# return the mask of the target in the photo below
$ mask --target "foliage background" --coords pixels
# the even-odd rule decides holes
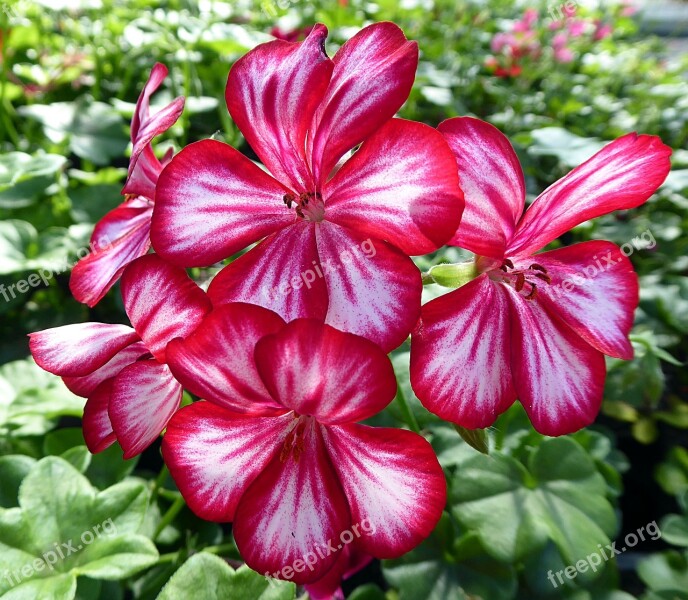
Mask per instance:
[[[344,585],[345,593],[356,599],[476,599],[672,600],[688,598],[688,377],[686,373],[688,318],[688,102],[687,61],[638,30],[637,17],[625,16],[622,6],[605,2],[602,9],[578,7],[576,17],[613,24],[613,35],[597,42],[588,35],[572,42],[574,61],[564,64],[554,61],[545,5],[494,0],[360,0],[276,1],[23,0],[3,4],[0,22],[0,283],[8,287],[42,268],[59,270],[75,262],[77,250],[86,246],[94,223],[118,203],[127,163],[128,125],[136,98],[155,60],[170,67],[169,81],[153,102],[162,105],[178,94],[187,96],[186,111],[157,148],[176,147],[213,135],[254,157],[225,111],[223,90],[231,63],[256,44],[268,40],[274,26],[286,32],[321,21],[330,27],[329,54],[366,22],[392,19],[420,44],[421,59],[415,86],[400,115],[434,125],[453,115],[475,115],[499,126],[511,138],[523,163],[531,198],[609,141],[632,130],[656,134],[675,149],[671,177],[644,207],[582,224],[560,242],[566,244],[597,238],[625,244],[649,231],[657,245],[637,249],[630,257],[640,275],[642,294],[632,338],[637,355],[632,362],[610,360],[603,412],[593,428],[552,441],[534,432],[518,406],[504,415],[489,432],[491,456],[480,455],[447,426],[419,406],[408,385],[408,346],[395,351],[393,359],[411,414],[397,400],[374,422],[402,426],[414,419],[434,445],[447,476],[451,500],[433,537],[399,561],[375,562]],[[186,508],[162,464],[157,444],[137,459],[124,462],[117,447],[90,457],[79,429],[83,402],[28,360],[27,332],[80,321],[126,322],[117,291],[91,310],[70,298],[67,269],[52,280],[0,304],[0,598],[188,598],[291,598],[303,592],[290,584],[274,587],[242,565],[228,526],[201,522]],[[91,547],[49,573],[37,573],[14,588],[2,578],[50,546],[103,520],[103,503],[118,520],[121,536]],[[539,8],[543,53],[525,62],[518,77],[497,77],[489,66],[492,36],[510,28],[526,8]],[[595,574],[583,574],[555,590],[545,576],[654,521],[661,525],[662,539],[644,541]],[[421,269],[463,257],[455,248],[417,260]],[[195,270],[198,279],[208,279],[214,269]],[[441,292],[428,286],[427,298]]]

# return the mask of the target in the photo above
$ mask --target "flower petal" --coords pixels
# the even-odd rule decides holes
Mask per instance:
[[[323,221],[315,232],[321,268],[327,285],[329,303],[326,322],[336,328],[363,336],[376,343],[388,352],[400,345],[406,338],[418,319],[422,289],[420,273],[411,259],[386,242],[371,238],[365,239],[357,232]]]
[[[663,144],[658,137],[632,133],[617,139],[606,146],[586,162],[552,185],[535,200],[519,224],[514,238],[509,245],[507,253],[511,256],[532,254],[580,223],[617,210],[634,208],[645,202],[665,180],[669,172],[671,149]]]
[[[279,451],[285,436],[288,424],[293,418],[290,413],[280,417],[259,417],[234,414],[209,402],[196,402],[183,408],[174,415],[168,424],[162,445],[163,456],[173,478],[190,508],[203,519],[216,522],[231,522],[234,518],[237,504],[247,488]]]
[[[168,342],[177,337],[185,337],[195,329],[205,315],[209,313],[212,307],[210,301],[204,292],[191,280],[183,269],[164,262],[158,255],[152,254],[140,258],[130,264],[125,270],[122,276],[121,287],[124,306],[132,324],[153,355],[161,362],[165,362],[165,349]]]
[[[258,342],[255,349],[256,364],[261,377],[271,395],[282,404],[301,415],[313,415],[322,424],[355,422],[372,417],[391,402],[396,392],[396,380],[390,360],[378,346],[362,337],[339,331],[314,319],[300,319],[290,323],[276,333],[265,337]]]
[[[173,340],[169,345],[166,352],[171,370],[184,387],[201,398],[212,401],[238,413],[266,415],[285,412],[284,408],[276,403],[269,394],[258,373],[254,359],[254,347],[262,337],[276,332],[284,327],[284,321],[275,313],[261,307],[242,303],[232,303],[214,309],[203,321],[196,331],[184,340]]]
[[[446,484],[444,474],[429,443],[419,435],[405,430],[388,428],[376,428],[356,424],[326,428],[325,436],[326,446],[351,508],[351,522],[358,525],[361,536],[357,541],[362,550],[378,558],[396,558],[411,550],[430,534],[439,520],[446,503]]]
[[[490,426],[516,399],[511,376],[509,303],[504,293],[485,274],[456,290],[428,302],[421,308],[421,320],[412,336],[410,370],[412,388],[427,409],[442,418],[468,428],[484,428]]]
[[[226,258],[265,236],[293,222],[295,214],[283,203],[283,197],[289,190],[232,147],[214,140],[205,140],[188,145],[172,159],[161,174],[156,189],[155,208],[152,221],[151,237],[155,250],[169,261],[185,266],[207,266]]]
[[[152,205],[144,200],[138,198],[125,202],[110,212],[96,225],[91,239],[92,253],[79,261],[73,270],[70,279],[70,290],[77,300],[92,307],[99,302],[118,280],[125,266],[137,258],[146,254],[150,247],[150,223],[153,210]]]
[[[160,86],[168,73],[167,67],[161,63],[156,63],[151,71],[149,78],[138,99],[131,126],[131,138],[133,145],[132,154],[128,171],[128,178],[125,191],[141,154],[148,146],[154,137],[168,130],[178,119],[184,109],[184,97],[179,97],[163,108],[157,111],[154,115],[150,116],[150,97]],[[122,193],[132,193],[127,190]]]
[[[639,297],[638,279],[629,260],[616,245],[605,241],[590,241],[536,255],[521,263],[514,261],[515,268],[527,268],[533,261],[546,268],[552,280],[551,285],[538,285],[538,301],[560,318],[589,344],[604,354],[630,360],[633,356],[633,347],[628,338],[633,324],[634,312],[638,305]]]
[[[115,376],[125,367],[146,355],[151,355],[143,342],[138,341],[124,348],[118,352],[104,365],[86,376],[76,377],[63,377],[63,380],[68,389],[77,395],[88,398],[92,395],[97,387],[105,381]]]
[[[129,459],[141,453],[155,441],[179,406],[182,398],[182,387],[173,377],[167,365],[161,364],[155,360],[151,359],[136,362],[126,367],[115,377],[108,409],[110,419],[117,438],[124,451],[124,459]]]
[[[29,346],[34,359],[41,368],[51,373],[62,376],[83,376],[88,375],[108,362],[121,350],[139,339],[134,329],[123,325],[98,323],[80,323],[53,328],[29,334],[30,341]]]
[[[525,183],[522,169],[516,153],[507,138],[494,126],[478,119],[467,117],[457,117],[445,121],[437,127],[445,138],[453,152],[458,166],[459,177],[466,204],[461,223],[451,244],[465,248],[479,255],[500,259],[504,256],[505,247],[511,239],[517,223],[523,212],[525,204]]]
[[[413,83],[418,62],[418,47],[416,42],[407,41],[401,29],[391,22],[382,22],[365,27],[342,46],[333,58],[334,70],[325,96],[313,120],[308,141],[312,160],[311,167],[316,181],[321,187],[337,162],[345,153],[367,138],[392,117],[407,99]]]
[[[312,556],[314,560],[300,572],[294,571],[293,581],[298,584],[308,583],[319,579],[331,568],[338,557],[337,551],[328,555],[323,551],[331,539],[336,544],[341,533],[351,526],[349,509],[341,487],[327,457],[321,436],[321,426],[311,420],[304,433],[304,449],[298,461],[290,454],[283,463],[278,456],[266,467],[241,498],[236,512],[233,531],[241,555],[251,568],[260,573],[270,573],[273,577],[286,578],[278,572]]]
[[[114,380],[110,378],[105,380],[93,391],[85,404],[83,418],[83,434],[86,445],[91,453],[96,454],[106,449],[114,443],[116,439],[108,413],[108,407],[111,396]]]
[[[550,314],[537,300],[528,301],[506,286],[511,307],[512,329],[512,348],[511,357],[513,378],[517,394],[537,431],[545,435],[555,436],[572,433],[593,423],[601,405],[605,376],[605,363],[603,354],[588,344],[575,332]]]
[[[390,242],[407,254],[418,255],[434,251],[447,242],[456,232],[463,208],[463,200],[452,153],[438,132],[425,124],[392,118],[360,147],[324,188],[327,220],[356,230],[364,236],[370,236]]]
[[[301,220],[273,234],[224,268],[213,280],[208,290],[209,297],[215,306],[231,302],[246,302],[262,306],[276,312],[287,321],[302,317],[325,318],[328,301],[327,289],[323,277],[315,240],[315,224]]]
[[[156,187],[159,176],[163,168],[161,161],[156,157],[152,148],[149,144],[143,150],[138,157],[135,166],[131,169],[121,193],[125,195],[130,195],[139,196],[148,199],[151,203],[154,200]]]
[[[325,52],[326,26],[319,24],[314,26],[304,42],[294,43],[278,40],[259,45],[235,63],[229,74],[225,95],[229,112],[251,147],[274,176],[297,192],[313,191],[314,186],[305,155],[307,133],[313,116],[327,89],[334,65]]]

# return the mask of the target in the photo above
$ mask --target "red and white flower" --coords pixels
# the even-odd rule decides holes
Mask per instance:
[[[318,318],[337,328],[363,335],[389,350],[402,343],[417,320],[422,286],[419,272],[408,256],[432,252],[450,239],[458,225],[464,204],[452,155],[442,136],[429,126],[392,117],[407,98],[413,82],[418,56],[417,44],[407,41],[399,27],[391,23],[378,23],[367,27],[343,45],[331,61],[323,50],[328,29],[317,24],[301,44],[278,40],[260,45],[234,64],[229,76],[225,95],[230,115],[269,172],[264,171],[237,150],[215,140],[205,140],[190,145],[175,156],[159,177],[151,234],[154,248],[166,259],[183,266],[203,266],[223,260],[265,237],[258,246],[223,269],[212,283],[208,292],[214,304],[239,301],[270,307],[287,320],[303,317]],[[375,246],[375,260],[349,256],[367,242]],[[339,159],[362,142],[360,148],[343,165]],[[317,274],[311,282],[302,276],[307,270]]]
[[[133,146],[127,177],[122,193],[127,198],[124,202],[104,216],[95,226],[91,239],[92,252],[77,263],[72,272],[69,289],[77,300],[93,308],[119,279],[124,268],[135,259],[146,254],[150,248],[150,228],[156,184],[163,167],[172,159],[171,148],[161,162],[155,155],[151,143],[153,138],[168,130],[178,119],[184,109],[184,97],[179,97],[155,114],[150,114],[150,96],[158,89],[168,73],[168,69],[161,63],[156,63],[138,100],[131,124],[131,139]]]
[[[508,140],[495,127],[471,117],[445,120],[439,127],[455,154],[467,203],[462,223],[451,243],[476,253],[477,279],[424,305],[420,322],[411,339],[411,382],[418,397],[428,409],[443,418],[469,428],[487,427],[519,397],[537,431],[551,436],[570,433],[592,423],[600,408],[605,376],[604,354],[629,360],[634,354],[628,337],[638,302],[638,281],[629,259],[611,242],[592,241],[534,255],[539,250],[580,223],[613,211],[637,207],[648,199],[664,181],[670,169],[670,149],[654,136],[629,134],[614,141],[541,194],[524,214],[525,187],[522,169]]]
[[[167,367],[166,347],[170,340],[190,334],[212,308],[205,293],[187,276],[183,269],[165,263],[156,255],[152,254],[137,259],[125,268],[121,284],[124,306],[134,328],[119,324],[87,323],[62,326],[30,334],[30,350],[37,364],[47,371],[60,376],[72,392],[87,399],[83,420],[84,438],[89,449],[95,453],[104,450],[117,440],[123,448],[125,460],[139,454],[157,438],[180,403],[183,389]]]
[[[383,351],[367,339],[341,331],[313,319],[297,319],[286,325],[277,314],[257,306],[234,302],[215,309],[189,338],[171,341],[166,354],[173,373],[190,391],[205,399],[183,408],[169,422],[163,441],[163,457],[189,506],[202,518],[212,521],[232,521],[234,536],[243,558],[252,569],[275,577],[290,578],[284,567],[293,567],[293,582],[314,583],[336,568],[346,572],[348,559],[339,542],[342,532],[351,531],[365,520],[375,525],[375,535],[362,535],[356,540],[357,550],[379,558],[397,557],[417,546],[434,528],[445,505],[446,487],[443,472],[428,442],[419,435],[405,430],[368,427],[357,423],[381,411],[395,396],[396,383],[391,363]]]

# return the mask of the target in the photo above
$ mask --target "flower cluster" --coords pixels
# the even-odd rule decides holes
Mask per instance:
[[[580,222],[646,202],[668,174],[670,150],[656,137],[630,134],[617,140],[544,192],[526,211],[524,175],[510,142],[493,126],[470,117],[452,118],[435,127],[394,117],[412,90],[419,50],[393,23],[378,23],[362,29],[331,58],[325,53],[326,27],[316,24],[302,41],[275,40],[256,47],[232,66],[226,87],[227,110],[264,167],[228,145],[208,138],[158,160],[150,142],[173,125],[184,107],[182,97],[152,115],[148,100],[168,74],[164,65],[155,65],[138,101],[131,128],[133,150],[122,203],[96,226],[94,238],[107,233],[113,248],[82,259],[71,274],[74,297],[93,307],[118,280],[130,325],[91,323],[69,325],[31,334],[31,353],[41,367],[60,376],[72,392],[87,398],[83,422],[88,449],[96,453],[118,441],[127,459],[141,453],[163,433],[162,455],[189,507],[204,519],[232,523],[237,546],[248,565],[262,573],[286,575],[323,599],[337,593],[341,579],[374,558],[400,557],[426,538],[439,520],[447,496],[444,475],[429,443],[416,432],[360,424],[386,408],[398,389],[388,354],[411,336],[411,384],[424,406],[444,419],[469,428],[487,427],[518,398],[538,431],[552,436],[572,432],[591,423],[599,410],[605,376],[604,355],[631,358],[629,335],[639,287],[630,262],[613,243],[598,241],[537,253]],[[422,276],[410,257],[435,252],[447,243],[475,252],[470,281],[421,307]],[[617,263],[589,284],[562,296],[551,291],[603,254]],[[205,292],[184,269],[222,262],[248,247],[252,248],[222,267]],[[340,552],[314,552],[325,540],[338,539],[364,522],[374,523],[374,534],[358,536]],[[180,409],[184,388],[199,399]],[[521,23],[526,41],[532,14]]]
[[[612,25],[602,20],[577,16],[576,2],[568,2],[561,5],[558,12],[553,11],[556,18],[550,18],[548,24],[541,22],[538,10],[531,8],[526,9],[521,19],[513,23],[509,30],[496,33],[491,40],[491,55],[486,58],[485,67],[497,77],[514,78],[522,74],[525,66],[538,63],[546,54],[556,62],[562,64],[573,62],[576,55],[576,48],[600,41],[612,35],[613,31]]]

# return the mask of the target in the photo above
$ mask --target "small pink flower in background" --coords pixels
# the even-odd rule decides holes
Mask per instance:
[[[594,41],[599,41],[611,36],[613,32],[613,28],[611,24],[605,23],[600,20],[595,20],[595,30],[593,36]]]
[[[566,22],[566,26],[569,34],[572,37],[579,37],[585,34],[588,29],[588,22],[582,19],[571,19]]]
[[[278,27],[274,27],[269,33],[276,38],[289,42],[299,42],[305,40],[313,29],[314,25],[309,26],[305,26],[286,31],[281,29]]]
[[[532,31],[534,25],[538,20],[539,15],[537,10],[532,8],[526,10],[521,20],[516,22],[513,27],[513,31],[521,33]]]
[[[167,365],[166,346],[171,339],[187,336],[211,309],[210,302],[204,292],[188,277],[183,269],[164,263],[157,255],[151,254],[137,259],[126,267],[122,276],[122,296],[125,309],[133,326],[87,323],[62,326],[30,334],[30,350],[37,364],[45,370],[61,377],[68,388],[77,395],[87,398],[83,420],[84,438],[90,451],[96,453],[104,450],[117,440],[124,450],[124,458],[128,459],[142,452],[157,438],[181,402],[182,387],[173,377]]]
[[[494,35],[491,41],[491,50],[496,53],[502,53],[505,49],[514,47],[516,44],[516,39],[514,35],[510,33],[504,32],[499,32]]]
[[[465,215],[452,243],[475,253],[478,277],[460,288],[425,304],[411,344],[411,384],[424,407],[443,418],[468,428],[486,428],[518,398],[538,432],[553,436],[571,433],[593,422],[601,406],[605,375],[605,355],[626,359],[633,358],[633,348],[628,338],[638,300],[638,280],[630,261],[612,242],[592,241],[534,254],[578,224],[614,211],[633,208],[645,202],[663,182],[669,172],[671,150],[655,136],[630,134],[616,140],[543,192],[525,212],[525,180],[517,157],[507,138],[492,125],[472,118],[451,118],[438,126],[454,151],[467,202]],[[592,266],[596,267],[595,277],[582,285],[565,286]]]
[[[629,17],[637,13],[638,9],[635,0],[622,0],[621,5],[622,3],[622,8],[621,15],[625,17]]]
[[[575,56],[574,52],[570,48],[563,46],[565,47],[556,48],[554,52],[554,57],[555,61],[564,64],[570,63],[574,60]]]
[[[344,531],[356,532],[356,552],[380,558],[398,557],[412,549],[432,532],[446,504],[445,476],[428,441],[408,430],[373,427],[357,424],[381,411],[395,396],[397,385],[390,360],[376,344],[354,334],[342,332],[314,319],[297,319],[287,324],[275,313],[258,306],[234,302],[215,309],[191,337],[171,342],[166,351],[174,375],[192,392],[205,400],[184,407],[170,420],[163,441],[163,457],[189,508],[206,520],[233,523],[233,532],[242,557],[253,570],[279,578],[290,578],[298,584],[318,584],[335,591],[342,577],[366,559],[347,552],[317,552],[331,539],[336,547]],[[295,565],[300,561],[292,576],[283,569]]]
[[[238,301],[266,306],[288,320],[300,317],[319,318],[338,328],[368,337],[389,352],[405,340],[418,318],[422,284],[419,270],[409,256],[434,252],[450,238],[463,210],[463,199],[451,152],[439,132],[424,124],[392,118],[410,94],[418,61],[418,49],[395,24],[382,22],[366,27],[345,43],[331,60],[324,51],[327,29],[317,24],[303,43],[278,40],[257,46],[234,64],[227,80],[226,97],[229,113],[268,172],[229,145],[207,139],[187,146],[165,167],[158,185],[151,232],[154,249],[165,259],[182,266],[206,266],[225,259],[257,241],[263,241],[221,270],[207,292],[215,305]],[[375,248],[375,260],[350,254],[367,242]],[[360,148],[337,169],[338,161],[361,143]],[[308,271],[315,275],[305,286],[302,274]]]
[[[131,124],[131,139],[133,146],[127,177],[122,193],[127,198],[124,202],[104,216],[95,226],[90,242],[95,251],[78,262],[71,274],[70,289],[75,298],[91,307],[95,306],[119,279],[125,266],[135,259],[146,254],[150,248],[150,228],[156,184],[164,165],[171,161],[171,152],[166,155],[161,162],[157,158],[150,143],[154,137],[168,130],[177,120],[183,111],[184,98],[180,97],[154,114],[150,114],[150,96],[160,87],[169,70],[161,63],[156,63],[138,100]],[[108,246],[102,246],[102,240],[108,240]]]
[[[552,41],[552,45],[554,52],[554,60],[560,63],[569,63],[574,60],[575,56],[572,50],[568,47],[569,39],[568,35],[564,32],[560,32],[553,37]]]
[[[571,5],[567,2],[562,6],[562,11],[565,18],[571,18],[575,16],[577,11],[577,7],[575,4]]]

